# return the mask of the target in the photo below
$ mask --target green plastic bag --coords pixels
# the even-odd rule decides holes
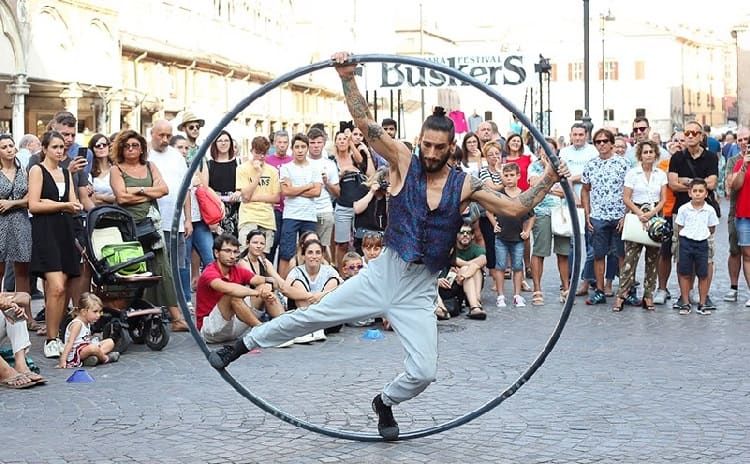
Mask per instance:
[[[142,257],[144,253],[140,242],[124,242],[122,243],[105,245],[102,249],[102,256],[110,267],[112,267],[136,258]],[[125,276],[147,272],[147,266],[145,261],[122,268],[118,273]]]

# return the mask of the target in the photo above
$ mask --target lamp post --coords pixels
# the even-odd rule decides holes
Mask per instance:
[[[581,122],[586,126],[589,141],[591,141],[591,134],[593,127],[591,120],[590,113],[589,99],[590,93],[589,54],[589,0],[583,0],[584,25],[584,114]]]
[[[549,136],[551,124],[549,115],[550,111],[549,102],[549,74],[551,69],[551,65],[549,59],[544,57],[540,53],[539,58],[539,62],[534,65],[536,71],[539,75],[539,103],[539,125],[543,133]],[[546,114],[545,116],[544,101],[544,78],[546,75],[547,87],[547,105]]]
[[[600,14],[600,28],[602,47],[602,113],[603,121],[606,122],[605,90],[605,84],[607,72],[605,53],[605,26],[606,22],[612,21],[616,18],[612,15],[610,10],[608,9],[606,14]]]

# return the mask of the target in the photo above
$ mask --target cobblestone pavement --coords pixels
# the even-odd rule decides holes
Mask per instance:
[[[209,366],[188,334],[175,334],[163,353],[136,346],[117,364],[91,368],[94,384],[69,384],[64,381],[71,372],[58,370],[41,355],[41,338],[34,338],[33,355],[50,384],[25,391],[0,390],[1,462],[86,463],[90,462],[199,463],[209,462],[318,463],[406,462],[410,463],[661,462],[750,462],[750,383],[748,372],[750,309],[744,307],[746,292],[739,303],[721,303],[712,316],[680,316],[667,305],[652,313],[630,307],[616,315],[604,306],[586,307],[580,297],[557,348],[530,382],[495,410],[465,426],[440,435],[399,443],[363,443],[332,439],[299,429],[264,413],[236,393]],[[250,353],[233,365],[232,372],[253,391],[296,416],[327,427],[374,432],[377,424],[369,405],[372,396],[401,369],[402,351],[393,332],[380,342],[359,339],[365,329],[345,328],[343,333],[318,344]],[[556,301],[558,277],[551,258],[546,265],[545,307],[495,310],[493,294],[484,293],[489,319],[483,322],[460,317],[439,324],[440,360],[437,382],[419,397],[394,409],[403,432],[448,421],[482,405],[512,383],[537,355],[560,315]],[[717,303],[729,287],[725,267],[726,247],[720,246],[712,293]],[[718,237],[727,237],[724,225]],[[670,287],[676,294],[675,276]]]

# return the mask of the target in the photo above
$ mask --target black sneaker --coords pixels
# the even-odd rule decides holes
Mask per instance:
[[[624,303],[631,306],[640,306],[641,304],[641,300],[635,295],[631,292],[631,294],[630,292],[626,298],[625,297]]]
[[[372,408],[378,417],[378,433],[387,441],[393,441],[397,439],[399,435],[399,428],[397,422],[393,416],[391,407],[384,404],[379,393],[372,401]]]
[[[208,360],[211,366],[218,370],[224,369],[231,363],[249,351],[240,338],[234,345],[226,345],[219,349],[210,353]]]
[[[597,289],[589,298],[584,301],[588,305],[606,304],[606,297],[603,291]]]
[[[707,305],[704,305],[698,304],[696,311],[698,314],[705,315],[710,315],[711,313],[709,309],[708,310]]]
[[[707,294],[705,303],[701,306],[707,311],[711,311],[716,310],[716,305],[711,301],[709,294],[708,296]]]

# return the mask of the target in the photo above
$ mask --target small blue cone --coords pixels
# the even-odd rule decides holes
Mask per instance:
[[[369,329],[360,337],[364,340],[381,340],[385,338],[385,335],[378,329]]]
[[[95,381],[85,369],[76,369],[73,373],[67,380],[68,383],[91,383]]]

